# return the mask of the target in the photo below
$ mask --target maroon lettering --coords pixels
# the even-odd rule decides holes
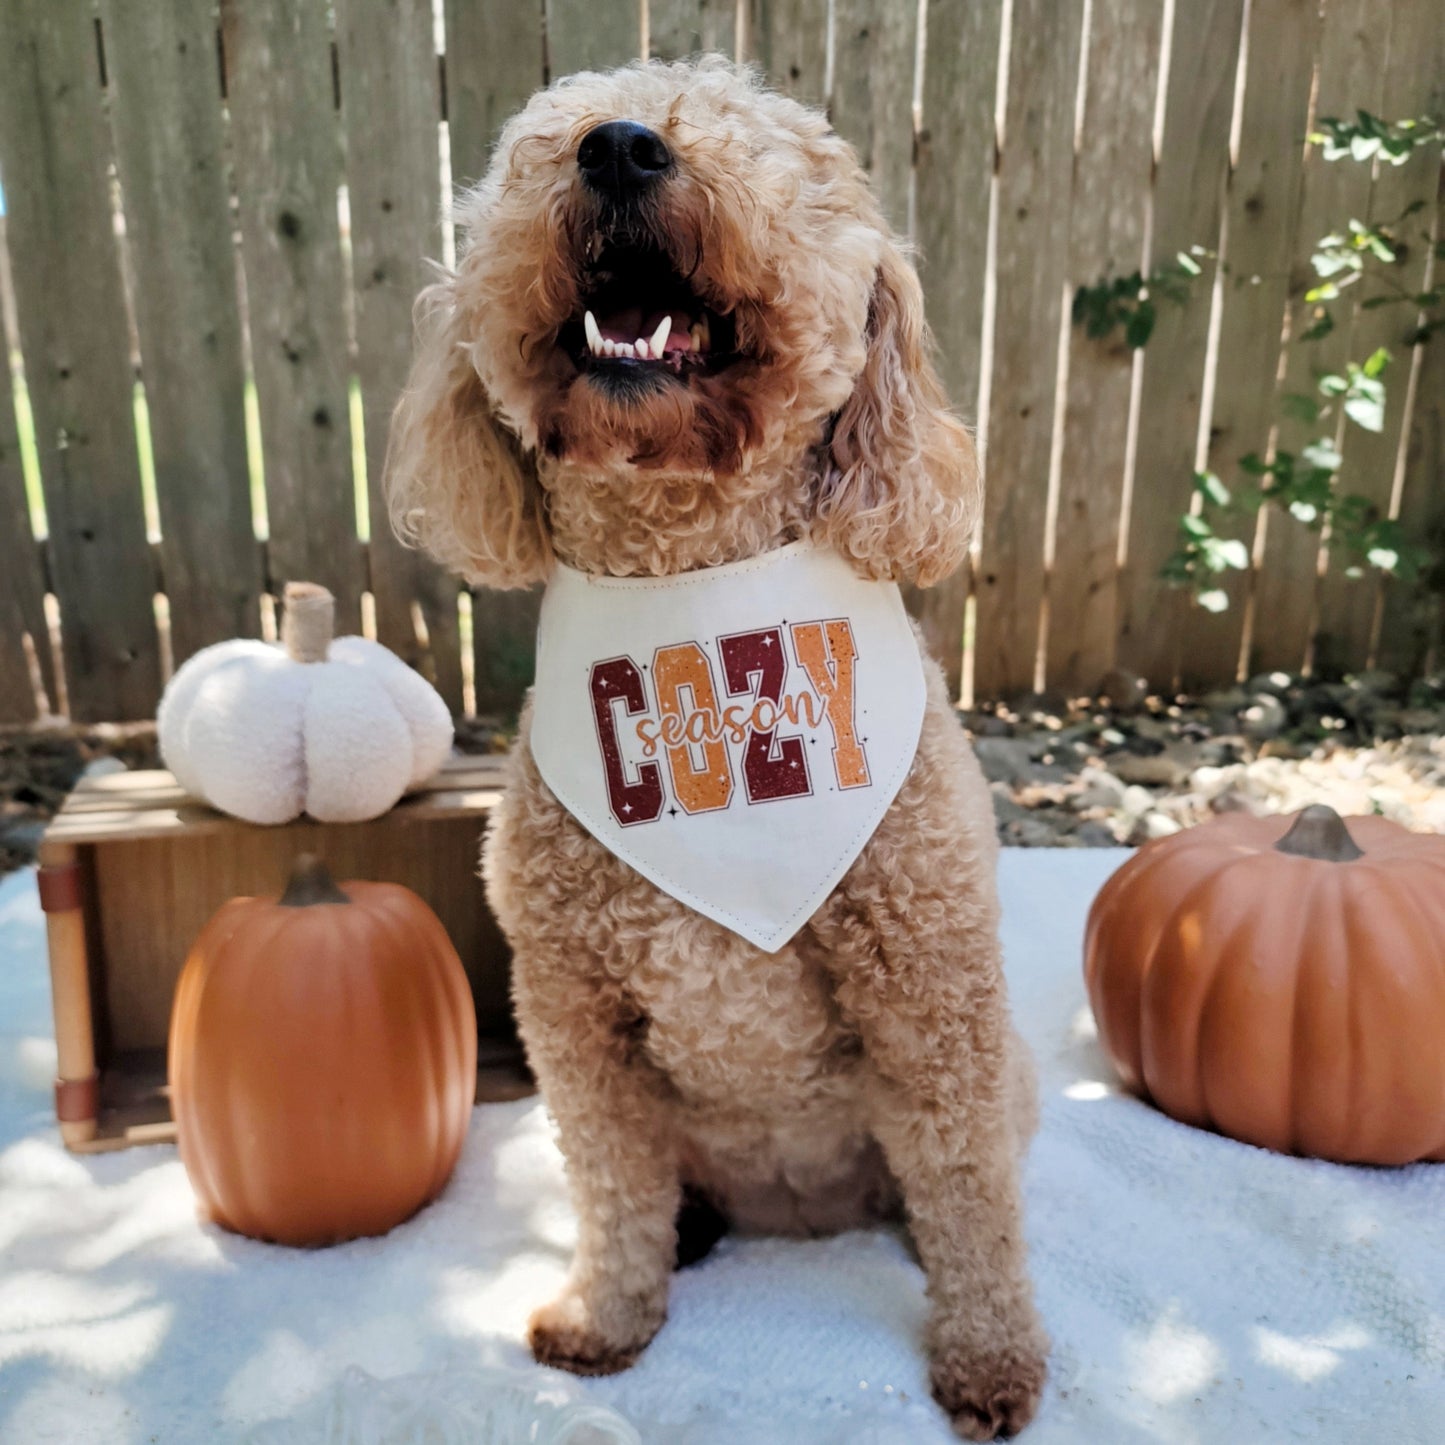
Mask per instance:
[[[771,715],[777,717],[788,666],[779,627],[721,637],[718,644],[723,664],[725,685],[729,696],[750,695],[756,704],[766,701],[772,704]],[[744,782],[750,804],[812,793],[802,735],[778,737],[776,725],[765,730],[752,726],[749,731],[743,759]]]
[[[631,659],[625,656],[594,663],[590,675],[590,689],[594,720],[604,767],[610,809],[619,824],[625,826],[656,820],[661,814],[664,796],[660,765],[655,761],[638,766],[636,781],[629,781],[618,738],[615,704],[621,702],[628,717],[643,712],[648,704],[640,671]]]

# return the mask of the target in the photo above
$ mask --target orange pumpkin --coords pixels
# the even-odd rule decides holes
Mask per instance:
[[[169,1044],[170,1087],[181,1157],[203,1212],[227,1229],[291,1245],[314,1245],[386,1232],[435,1197],[451,1175],[466,1133],[475,1092],[477,1043],[474,1007],[466,975],[443,925],[421,899],[403,886],[372,882],[334,883],[317,858],[302,856],[281,899],[237,898],[225,904],[206,925],[185,963],[173,1007]]]
[[[1445,1157],[1445,841],[1375,817],[1343,819],[1318,805],[1289,818],[1232,815],[1146,845],[1108,880],[1092,906],[1086,935],[1086,982],[1102,1045],[1127,1086],[1179,1120],[1269,1148],[1346,1162],[1388,1164]]]

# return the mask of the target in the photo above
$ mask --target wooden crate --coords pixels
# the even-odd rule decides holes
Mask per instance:
[[[86,780],[77,786],[47,831],[40,852],[40,894],[47,921],[59,1071],[56,1087],[57,1116],[66,1145],[81,1153],[175,1138],[165,1087],[165,1052],[173,991],[189,947],[213,912],[233,895],[278,895],[298,853],[318,852],[336,877],[398,882],[417,892],[439,915],[463,959],[476,1003],[479,1037],[479,1099],[515,1098],[531,1090],[509,1009],[509,951],[488,908],[477,872],[479,840],[502,783],[500,757],[452,759],[427,788],[408,797],[384,817],[362,824],[326,825],[305,819],[280,827],[256,827],[219,813],[187,796],[167,771],[127,772]]]

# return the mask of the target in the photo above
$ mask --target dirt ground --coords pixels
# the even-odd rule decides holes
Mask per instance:
[[[1383,672],[1326,682],[1275,673],[1197,698],[1147,698],[1137,680],[1118,674],[1111,683],[1119,699],[1072,701],[1047,694],[961,715],[992,788],[1000,841],[1017,846],[1119,846],[1166,835],[1222,811],[1290,812],[1311,802],[1326,802],[1343,814],[1380,813],[1416,830],[1445,832],[1445,676],[1406,684]],[[46,824],[77,780],[87,772],[160,767],[152,723],[119,726],[55,727],[0,733],[0,874],[31,862]],[[459,723],[457,744],[465,752],[492,752],[505,744],[505,731],[485,719]]]

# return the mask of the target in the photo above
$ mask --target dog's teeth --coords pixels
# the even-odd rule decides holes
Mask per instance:
[[[700,335],[700,350],[706,350],[710,349],[710,326],[707,317],[705,316],[699,320],[698,327]]]
[[[616,355],[630,358],[634,356],[634,348],[630,343],[620,342],[616,344]]]
[[[634,344],[635,353],[638,358],[646,360],[651,358],[651,354],[648,343],[645,339],[638,338]]]
[[[670,314],[664,316],[649,341],[649,347],[652,355],[659,358],[663,356],[666,343],[670,335],[672,324]]]
[[[617,350],[616,345],[611,339],[604,339],[601,344],[602,350],[602,354],[609,357],[614,356]]]
[[[696,352],[703,350],[702,335],[702,329],[700,324],[694,324],[690,329],[691,349]]]
[[[590,309],[585,311],[584,320],[584,325],[589,351],[594,355],[602,354],[603,340],[597,321]]]

